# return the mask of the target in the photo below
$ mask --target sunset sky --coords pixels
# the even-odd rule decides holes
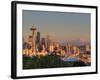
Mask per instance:
[[[90,39],[90,19],[91,21],[90,16],[90,14],[88,13],[79,13],[63,12],[55,12],[47,11],[49,12],[45,11],[39,11],[27,10],[23,10],[22,16],[23,15],[22,19],[24,20],[22,20],[23,24],[22,22],[23,30],[23,37],[27,39],[27,36],[30,35],[31,35],[30,27],[31,28],[33,24],[34,24],[34,25],[37,29],[37,31],[39,31],[41,35],[41,37],[46,37],[48,34],[52,40],[72,40],[79,39],[87,41],[91,40]]]

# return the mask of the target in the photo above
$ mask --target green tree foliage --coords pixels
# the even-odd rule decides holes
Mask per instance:
[[[47,68],[51,68],[64,67],[75,67],[82,66],[86,66],[86,64],[85,63],[81,61],[73,62],[63,61],[60,59],[61,57],[57,55],[49,55],[45,56],[39,56],[41,57],[35,56],[31,57],[23,56],[23,69],[34,69]]]

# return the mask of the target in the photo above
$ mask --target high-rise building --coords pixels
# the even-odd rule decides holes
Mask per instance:
[[[41,45],[40,44],[40,32],[37,32],[36,37],[36,42],[35,40],[36,46],[36,52],[39,52],[40,50]]]
[[[46,38],[46,45],[47,49],[49,49],[51,42],[50,37],[48,35]]]
[[[46,48],[46,39],[45,38],[41,38],[41,45],[44,45]]]
[[[37,32],[36,39],[36,45],[39,46],[40,44],[40,32]]]

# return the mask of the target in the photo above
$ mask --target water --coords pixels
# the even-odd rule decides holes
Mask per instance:
[[[61,60],[65,61],[74,62],[79,60],[75,57],[69,57],[66,56],[62,58],[61,56]]]

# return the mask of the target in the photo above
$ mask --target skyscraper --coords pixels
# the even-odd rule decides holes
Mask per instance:
[[[36,37],[36,42],[35,40],[36,46],[36,52],[40,51],[41,50],[40,47],[41,49],[40,42],[40,32],[37,32]]]
[[[44,45],[46,48],[46,39],[45,38],[41,38],[41,45]]]
[[[36,41],[36,45],[39,46],[40,44],[40,32],[37,32]]]
[[[49,49],[51,42],[50,38],[47,34],[46,41],[47,39],[46,44],[47,49]]]

